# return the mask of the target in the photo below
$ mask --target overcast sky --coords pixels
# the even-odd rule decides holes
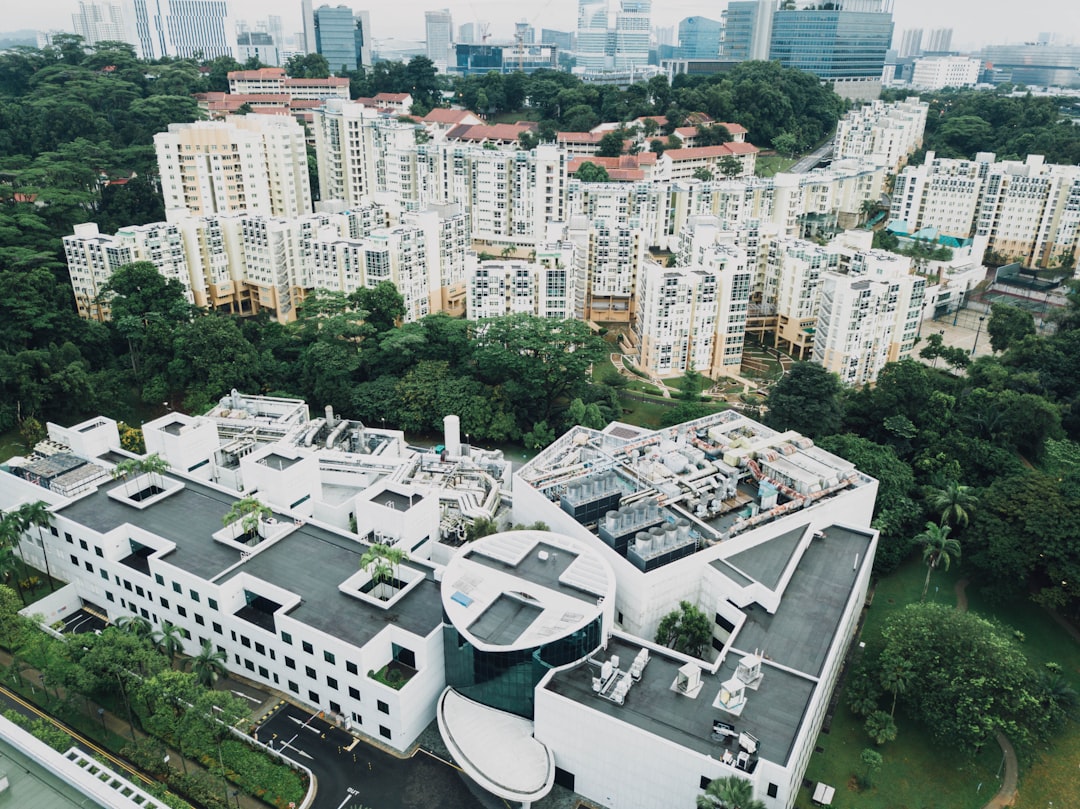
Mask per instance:
[[[1051,31],[1080,44],[1080,17],[1072,0],[893,0],[897,32],[914,27],[950,27],[954,29],[953,47],[977,47],[984,43],[1033,41],[1040,32]],[[423,12],[429,8],[450,8],[455,26],[474,21],[489,21],[492,39],[510,38],[514,20],[526,19],[535,26],[571,31],[576,25],[577,0],[537,0],[528,3],[511,0],[400,0],[392,3],[359,2],[355,0],[315,0],[315,6],[325,3],[369,10],[375,39],[394,37],[420,39],[424,37]],[[71,30],[71,14],[77,6],[77,0],[5,0],[0,29],[10,31],[23,28]],[[286,31],[300,30],[300,0],[228,0],[236,18],[253,21],[271,14],[282,15]],[[726,0],[653,0],[653,26],[675,25],[683,17],[699,15],[718,19]]]

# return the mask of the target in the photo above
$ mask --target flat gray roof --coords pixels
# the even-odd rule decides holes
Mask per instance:
[[[782,765],[786,762],[816,683],[810,679],[763,664],[764,675],[758,691],[748,691],[748,700],[741,716],[736,717],[712,706],[722,683],[733,675],[740,658],[732,654],[716,675],[703,674],[703,688],[694,700],[670,689],[683,662],[653,652],[640,680],[632,686],[621,706],[594,693],[591,686],[595,671],[589,664],[558,673],[549,681],[547,688],[584,706],[616,718],[698,753],[718,758],[722,757],[724,745],[711,739],[713,719],[733,724],[739,732],[749,732],[759,740],[759,757]],[[618,654],[624,671],[641,647],[612,637],[605,655]],[[738,753],[737,744],[730,749]]]
[[[812,540],[789,581],[776,615],[769,615],[756,604],[744,610],[748,620],[735,637],[731,651],[716,674],[702,673],[703,688],[695,700],[670,690],[682,661],[653,652],[640,682],[632,686],[622,706],[594,694],[591,685],[596,670],[587,664],[556,673],[545,687],[587,707],[612,716],[689,749],[718,758],[723,755],[723,743],[711,741],[712,721],[718,719],[758,737],[760,758],[786,764],[812,696],[828,650],[834,641],[837,627],[860,572],[868,562],[866,555],[872,534],[832,526],[824,530],[825,538]],[[723,682],[732,677],[742,657],[759,649],[764,652],[763,677],[758,691],[748,690],[746,707],[738,718],[712,706]],[[612,637],[605,655],[617,654],[625,671],[641,647]],[[788,533],[776,537],[780,550],[790,548],[791,538]],[[751,561],[763,564],[770,561],[764,551]],[[774,667],[772,663],[780,664],[794,671]],[[856,554],[860,560],[852,570]]]
[[[360,569],[360,558],[368,546],[358,540],[354,541],[313,525],[305,524],[276,544],[252,556],[238,570],[300,595],[301,604],[287,613],[294,619],[359,647],[367,643],[390,622],[422,638],[428,635],[443,621],[439,586],[430,575],[390,608],[384,609],[343,593],[337,587]]]
[[[514,643],[521,635],[544,612],[541,607],[503,593],[469,626],[469,630],[477,637],[489,643],[499,645],[509,645]]]
[[[824,530],[825,538],[812,540],[787,586],[777,612],[771,615],[758,605],[752,605],[744,611],[748,618],[733,641],[733,647],[745,653],[760,649],[768,659],[815,677],[819,675],[856,579],[867,561],[866,553],[872,539],[869,534],[832,526]]]
[[[106,492],[116,487],[123,491],[124,481],[102,487],[57,511],[62,515],[98,532],[106,533],[127,522],[175,543],[176,549],[163,557],[164,561],[209,581],[240,559],[241,552],[213,539],[212,534],[222,529],[224,517],[237,498],[185,478],[184,488],[141,510],[109,497]]]
[[[765,542],[729,557],[725,560],[733,567],[769,588],[775,590],[796,549],[806,529],[806,524],[793,529]]]
[[[562,582],[560,578],[568,567],[578,558],[578,554],[564,548],[556,547],[540,541],[516,566],[490,557],[479,550],[471,550],[467,552],[467,558],[481,565],[497,570],[509,572],[527,581],[590,603],[595,603],[598,596]],[[539,552],[546,552],[549,557],[541,562]]]

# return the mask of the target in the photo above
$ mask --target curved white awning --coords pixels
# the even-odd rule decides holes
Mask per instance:
[[[506,800],[529,802],[538,800],[548,794],[554,783],[554,759],[550,750],[534,738],[532,721],[470,700],[448,687],[440,697],[437,707],[437,720],[441,735],[456,763],[483,788]]]

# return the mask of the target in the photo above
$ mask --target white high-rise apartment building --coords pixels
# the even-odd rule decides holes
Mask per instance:
[[[72,15],[74,33],[83,37],[84,45],[92,45],[102,41],[127,41],[127,35],[122,7],[119,2],[84,2],[80,0],[77,11]]]
[[[939,158],[932,152],[928,152],[923,165],[906,167],[898,174],[894,186],[890,219],[906,222],[908,233],[914,233],[924,228],[937,228],[942,235],[964,238],[971,236],[979,205],[983,184],[994,158],[992,153],[979,153],[974,160]]]
[[[958,56],[927,56],[914,61],[911,83],[913,87],[924,90],[939,90],[946,87],[973,87],[977,84],[981,66],[980,59]]]
[[[453,40],[453,26],[452,17],[449,9],[425,11],[426,49],[426,55],[435,65],[439,72],[446,72],[450,57],[450,52]]]
[[[901,36],[900,44],[897,49],[897,57],[902,58],[912,57],[920,55],[922,51],[923,28],[905,29]]]
[[[63,239],[70,278],[79,314],[84,318],[102,321],[109,319],[109,305],[101,297],[114,271],[127,264],[142,261],[152,262],[164,277],[177,281],[183,287],[185,296],[189,303],[197,303],[202,291],[199,282],[192,284],[181,235],[176,225],[169,223],[156,223],[122,228],[113,236],[101,234],[96,223],[83,223],[75,226],[74,234]]]
[[[575,317],[574,306],[576,276],[573,267],[566,266],[558,267],[517,259],[478,262],[468,275],[468,293],[467,314],[470,319],[477,319],[523,313],[553,319],[565,320]]]
[[[680,375],[692,370],[713,378],[738,370],[741,364],[752,275],[745,252],[736,247],[701,238],[704,232],[697,232],[688,238],[677,267],[666,268],[652,261],[645,261],[641,274],[634,323],[639,365],[658,376]]]
[[[250,212],[264,215],[296,217],[310,212],[312,205],[306,161],[305,131],[293,118],[282,116],[249,115],[232,117],[227,121],[200,122],[170,125],[168,131],[156,135],[154,139],[166,211],[183,211],[196,216],[228,212]]]
[[[569,223],[566,236],[577,248],[585,281],[585,319],[609,322],[630,322],[633,314],[640,272],[646,257],[645,236],[633,220],[605,219],[588,220],[584,217],[574,217]]]
[[[945,53],[952,50],[951,45],[952,41],[953,29],[949,28],[936,28],[929,31],[926,41],[924,51],[926,53]]]
[[[207,59],[236,55],[236,36],[235,25],[230,15],[227,0],[127,0],[124,15],[128,33],[124,40],[134,43],[141,58],[154,59],[165,57],[193,58],[198,54]]]
[[[844,384],[856,385],[872,382],[887,362],[895,361],[909,355],[914,345],[921,317],[926,280],[911,273],[911,259],[884,251],[873,250],[855,253],[846,274],[830,271],[821,276],[820,301],[813,347],[813,361],[838,375]]]
[[[833,148],[837,159],[855,159],[881,162],[893,174],[904,166],[907,160],[922,144],[929,105],[914,96],[904,100],[888,103],[876,100],[848,112],[838,122]]]

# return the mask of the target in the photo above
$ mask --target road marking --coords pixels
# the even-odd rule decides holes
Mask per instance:
[[[342,809],[354,797],[360,793],[351,787],[349,787],[347,796],[343,800],[336,809]]]
[[[248,700],[256,704],[261,704],[262,700],[252,697],[243,692],[234,689],[230,689],[231,693]]]
[[[348,746],[344,748],[346,751],[351,752],[356,746],[360,740],[358,737],[354,737],[353,741]]]

